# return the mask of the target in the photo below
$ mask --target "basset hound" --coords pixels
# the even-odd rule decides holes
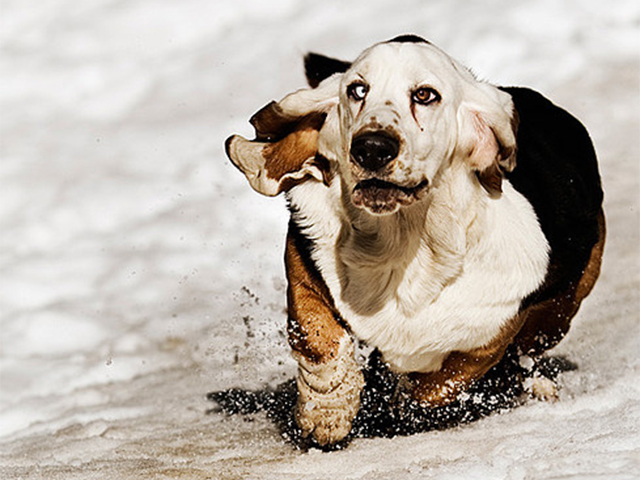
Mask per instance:
[[[584,127],[574,117],[529,88],[499,87],[477,79],[472,72],[431,43],[411,34],[372,46],[351,63],[311,53],[304,59],[309,87],[266,105],[250,119],[257,136],[251,141],[234,134],[226,142],[227,155],[258,193],[273,196],[285,192],[291,214],[285,256],[288,287],[288,340],[298,363],[296,420],[300,430],[325,446],[344,440],[359,409],[364,374],[353,353],[356,340],[377,349],[399,380],[394,402],[412,402],[425,410],[451,403],[501,359],[509,345],[534,360],[561,341],[579,307],[599,276],[605,233],[602,190],[594,148]]]

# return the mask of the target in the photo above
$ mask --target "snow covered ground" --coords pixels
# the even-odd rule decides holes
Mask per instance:
[[[145,0],[37,1],[0,1],[0,233],[0,477],[4,479],[394,479],[640,479],[640,71],[640,8],[636,0],[540,1],[492,0],[372,1]],[[533,86],[578,116],[590,130],[599,154],[605,190],[609,234],[602,277],[557,352],[580,364],[579,370],[562,375],[561,401],[550,404],[534,402],[462,427],[406,437],[355,440],[346,450],[330,453],[294,450],[262,414],[247,418],[207,414],[206,392],[232,387],[253,388],[281,383],[295,373],[283,332],[285,322],[282,253],[287,217],[283,200],[258,197],[225,158],[221,144],[230,133],[252,134],[247,118],[260,106],[304,85],[300,56],[310,49],[349,60],[372,43],[408,32],[423,35],[495,83]]]

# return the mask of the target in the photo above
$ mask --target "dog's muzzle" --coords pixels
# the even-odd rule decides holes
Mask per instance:
[[[352,161],[362,169],[356,176],[361,179],[355,186],[352,192],[352,201],[355,206],[365,209],[374,214],[382,215],[393,213],[403,206],[408,206],[423,197],[428,185],[426,180],[414,185],[401,185],[394,183],[391,179],[389,165],[398,158],[400,151],[400,140],[390,132],[383,130],[372,130],[356,135],[352,140],[350,153]]]
[[[352,193],[352,200],[355,206],[369,210],[371,213],[381,215],[393,213],[403,206],[408,206],[421,199],[427,190],[429,181],[425,180],[416,185],[407,187],[376,179],[370,179],[359,182],[354,189]]]
[[[400,148],[400,144],[399,140],[388,133],[383,131],[372,131],[358,135],[353,139],[350,152],[352,158],[355,163],[364,169],[372,172],[380,170],[397,158]]]

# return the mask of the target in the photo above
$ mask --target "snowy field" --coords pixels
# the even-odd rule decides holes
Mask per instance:
[[[26,1],[0,0],[0,182],[0,479],[274,479],[640,479],[640,5],[637,0],[433,1],[156,0]],[[292,377],[296,370],[284,338],[285,306],[282,255],[287,216],[283,199],[267,199],[255,194],[223,154],[223,141],[230,133],[252,134],[247,118],[264,104],[304,85],[301,56],[311,50],[350,60],[368,45],[409,31],[428,38],[496,84],[534,87],[579,117],[590,130],[599,155],[606,194],[608,237],[602,276],[563,343],[554,351],[578,363],[580,369],[562,375],[560,402],[534,402],[462,427],[390,439],[357,439],[346,449],[338,452],[300,451],[285,441],[263,413],[248,417],[208,414],[207,391],[274,386]]]

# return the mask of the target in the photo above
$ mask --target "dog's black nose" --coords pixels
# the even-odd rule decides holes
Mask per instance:
[[[355,162],[365,169],[373,171],[381,169],[397,157],[400,146],[398,139],[385,132],[368,132],[359,135],[353,139],[351,146],[351,156]]]

